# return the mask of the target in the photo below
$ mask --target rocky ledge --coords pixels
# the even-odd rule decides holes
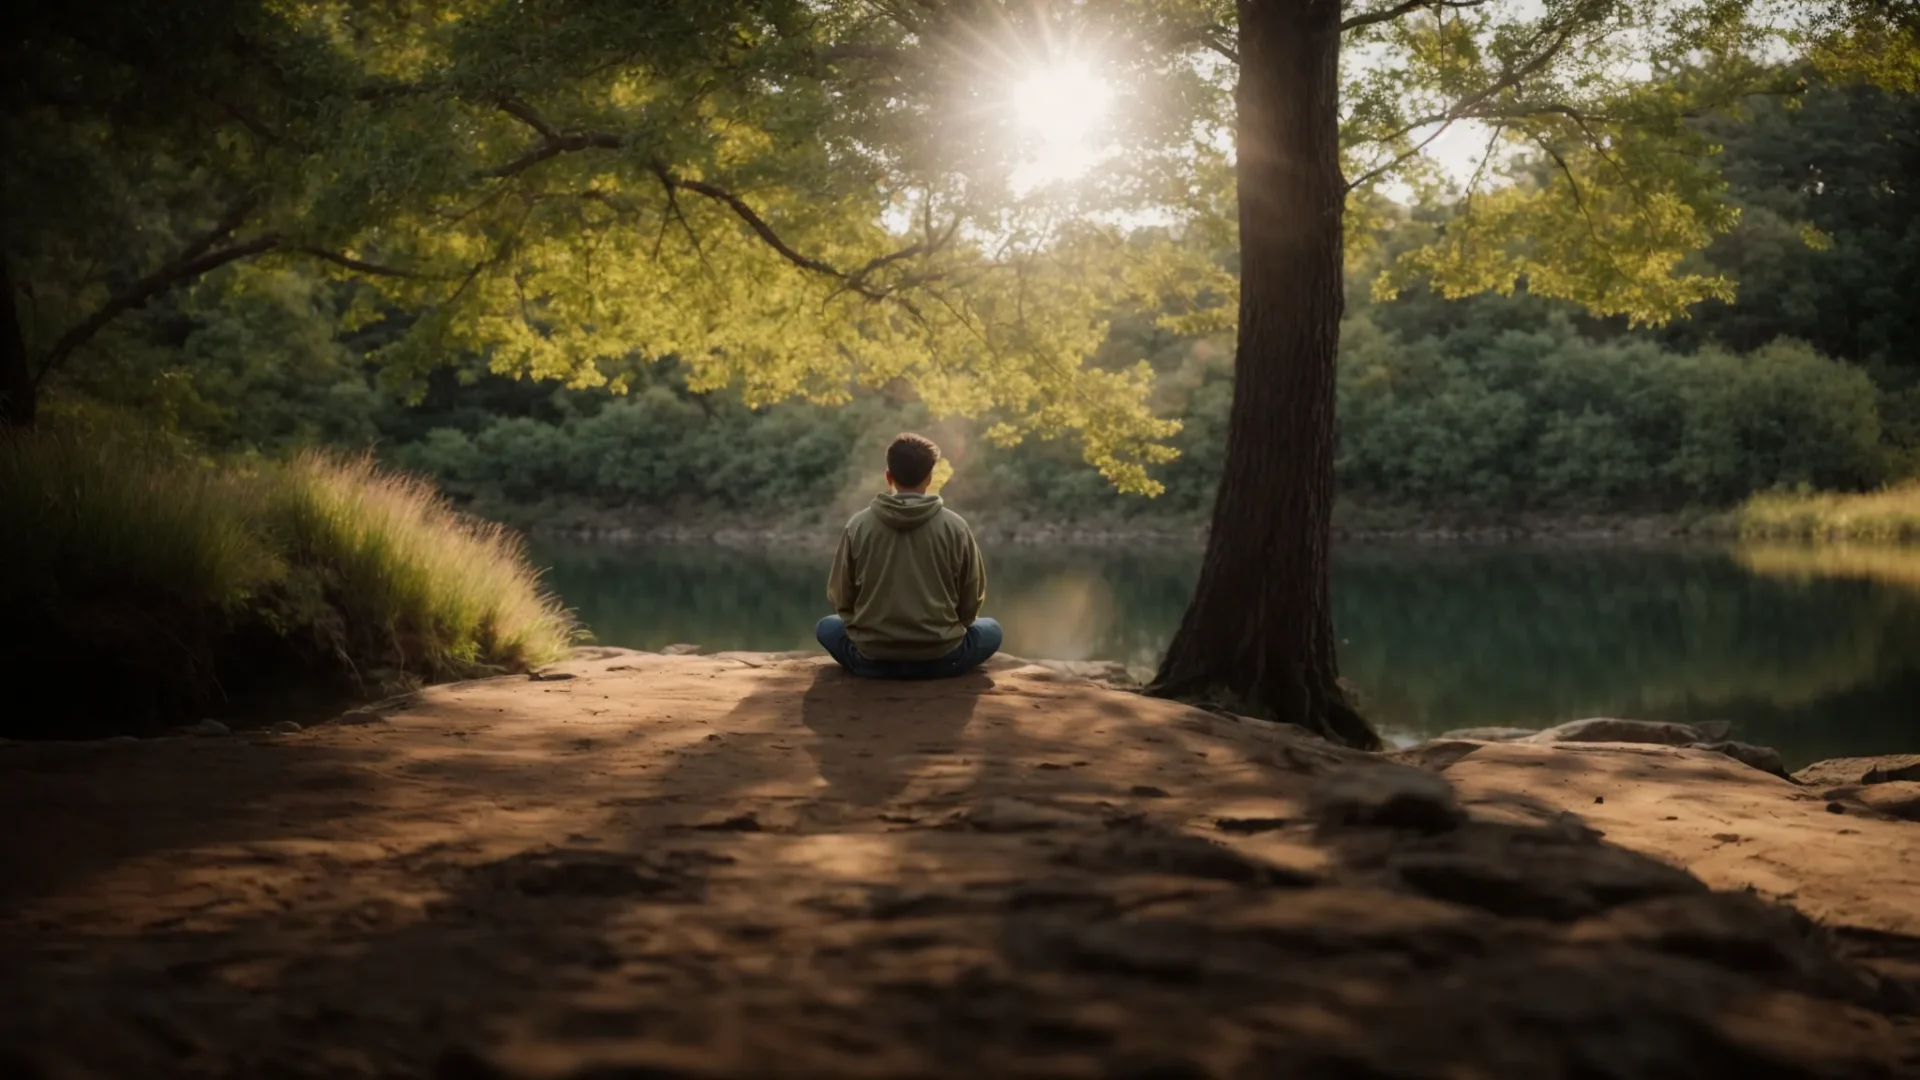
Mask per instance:
[[[945,684],[860,684],[815,659],[587,651],[551,672],[441,687],[296,732],[85,745],[0,746],[0,801],[15,824],[0,841],[0,1073],[21,1077],[985,1077],[1920,1077],[1920,834],[1910,822],[1686,744],[1464,740],[1406,761],[1340,749],[1297,732],[1117,692],[1056,670],[1015,664]],[[1853,762],[1818,781],[1834,791],[1908,784],[1905,764]]]

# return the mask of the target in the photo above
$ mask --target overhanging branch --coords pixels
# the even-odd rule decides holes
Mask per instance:
[[[60,337],[43,358],[34,378],[36,386],[75,351],[121,314],[141,307],[157,296],[223,265],[271,250],[280,245],[280,238],[272,233],[244,243],[216,249],[212,246],[219,237],[198,242],[180,256],[111,297],[98,309]]]
[[[1394,142],[1429,124],[1439,124],[1439,129],[1416,146],[1347,184],[1349,191],[1378,178],[1415,155],[1450,125],[1463,119],[1505,120],[1513,110],[1487,109],[1487,105],[1500,95],[1517,87],[1542,69],[1570,43],[1579,25],[1578,20],[1569,18],[1562,26],[1543,29],[1536,39],[1552,37],[1545,47],[1525,62],[1505,71],[1490,84],[1461,98],[1443,112],[1413,121],[1380,141]],[[1554,111],[1579,119],[1577,111],[1565,105],[1525,107],[1530,112]]]
[[[531,127],[546,140],[553,141],[562,138],[561,134],[536,113],[531,107],[516,97],[508,96],[499,100],[499,106],[503,111]]]
[[[1482,6],[1488,0],[1404,0],[1389,7],[1356,15],[1343,20],[1340,29],[1345,32],[1393,20],[1420,9],[1458,9]]]
[[[723,205],[777,255],[796,267],[844,282],[845,289],[872,300],[884,299],[897,290],[873,282],[872,275],[889,265],[913,257],[931,254],[950,241],[957,229],[950,228],[940,235],[874,258],[851,272],[794,248],[750,203],[733,191],[709,182],[680,177],[667,162],[655,160],[647,166],[660,182],[675,214],[679,213],[673,197],[679,192],[689,192]],[[482,174],[494,178],[510,178],[556,156],[593,149],[626,150],[629,143],[620,135],[607,132],[562,133],[524,102],[510,98],[501,100],[499,107],[542,135],[542,143],[518,157]],[[691,229],[681,215],[682,228]]]
[[[139,309],[157,297],[225,265],[273,251],[305,254],[364,274],[424,280],[451,280],[451,275],[427,274],[375,263],[312,246],[289,246],[280,234],[269,232],[247,241],[220,246],[258,205],[258,200],[249,196],[233,203],[216,224],[162,266],[109,297],[105,303],[58,338],[41,359],[32,379],[35,387],[114,320],[127,312]]]
[[[1232,31],[1226,27],[1218,25],[1205,25],[1188,28],[1175,28],[1161,39],[1162,46],[1171,49],[1178,49],[1198,45],[1213,52],[1237,66],[1240,61],[1240,55],[1233,41]]]
[[[725,205],[765,243],[785,259],[797,267],[837,278],[850,276],[830,264],[799,252],[791,247],[765,219],[739,196],[723,188],[705,182],[678,178],[666,164],[656,162],[652,167],[664,185],[679,190],[689,191]]]
[[[592,149],[618,150],[624,147],[624,141],[620,136],[609,133],[590,132],[554,136],[520,157],[484,172],[484,176],[502,179],[509,178],[545,161],[562,154]]]
[[[303,246],[291,250],[367,275],[419,280],[454,280],[456,275],[424,273],[363,260],[315,247]]]
[[[905,50],[890,45],[867,43],[843,42],[827,47],[815,55],[819,62],[830,65],[851,61],[869,61],[891,69],[900,65],[910,56]]]

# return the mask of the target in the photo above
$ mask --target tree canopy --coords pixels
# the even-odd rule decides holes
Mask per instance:
[[[482,355],[495,372],[622,388],[645,358],[677,356],[696,390],[736,386],[751,404],[798,396],[831,404],[859,386],[907,385],[936,412],[988,416],[998,440],[1068,434],[1119,488],[1149,492],[1176,425],[1151,411],[1147,369],[1090,362],[1120,307],[1149,305],[1182,330],[1232,324],[1236,231],[1231,163],[1236,14],[1230,3],[1102,0],[1058,4],[592,0],[353,2],[35,0],[8,42],[1,228],[23,363],[34,381],[154,338],[152,302],[217,270],[222,302],[289,289],[284,269],[302,264],[337,282],[312,300],[338,313],[391,383],[405,387],[458,355]],[[1340,128],[1352,235],[1389,235],[1383,193],[1453,199],[1459,211],[1384,266],[1384,290],[1425,282],[1448,296],[1518,287],[1637,322],[1662,322],[1736,287],[1725,267],[1689,260],[1739,217],[1714,162],[1712,116],[1760,89],[1795,95],[1766,60],[1784,43],[1840,69],[1895,83],[1917,70],[1893,6],[1862,0],[1806,12],[1719,0],[1382,1],[1347,5]],[[1094,68],[1114,96],[1084,171],[1046,183],[1022,175],[1038,153],[1015,108],[1026,75],[1071,60]]]

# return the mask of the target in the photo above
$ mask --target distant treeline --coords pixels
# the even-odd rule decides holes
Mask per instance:
[[[1575,512],[1721,506],[1775,487],[1856,488],[1873,485],[1900,466],[1899,451],[1881,440],[1880,390],[1862,369],[1821,357],[1806,345],[1782,342],[1742,356],[1716,348],[1677,354],[1647,340],[1592,341],[1562,323],[1535,329],[1405,340],[1363,318],[1348,321],[1342,355],[1339,480],[1348,497],[1397,505],[1488,511],[1543,509]],[[569,394],[526,415],[464,414],[464,424],[436,426],[387,450],[392,461],[438,477],[446,491],[496,513],[565,503],[778,515],[831,505],[844,490],[879,487],[877,439],[900,428],[930,426],[919,409],[870,399],[840,408],[787,404],[753,412],[728,399],[700,401],[663,384],[624,397],[579,401]],[[1198,516],[1209,506],[1224,447],[1231,374],[1223,360],[1176,369],[1166,381],[1194,380],[1183,392],[1180,459],[1160,472],[1168,491],[1154,500],[1116,494],[1067,447],[1041,443],[1003,449],[973,438],[949,439],[961,465],[949,491],[955,500],[1021,516],[1071,519]]]

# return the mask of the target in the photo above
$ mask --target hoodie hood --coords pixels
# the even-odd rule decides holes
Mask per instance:
[[[887,526],[899,532],[909,532],[938,517],[944,506],[943,500],[938,496],[927,495],[883,493],[875,497],[870,505],[874,517]]]

